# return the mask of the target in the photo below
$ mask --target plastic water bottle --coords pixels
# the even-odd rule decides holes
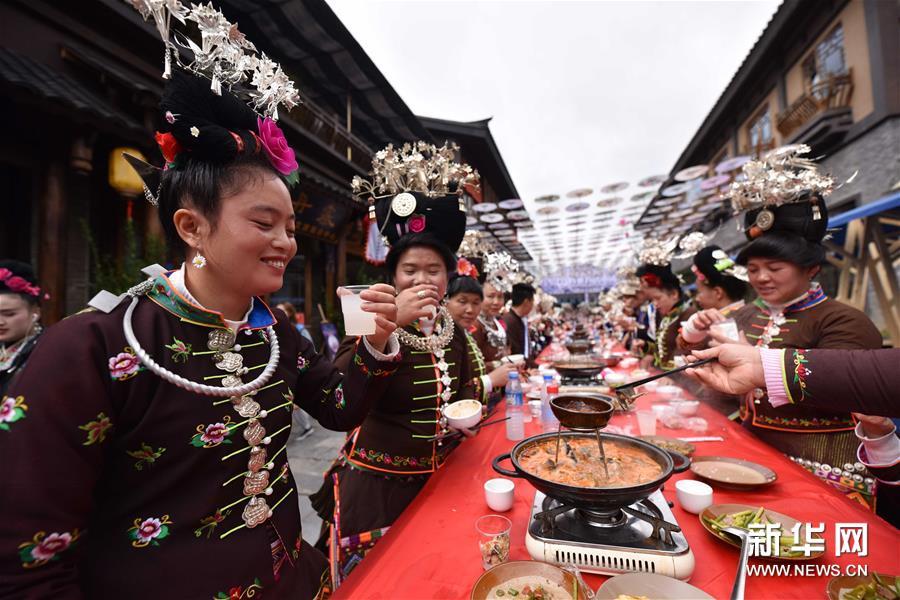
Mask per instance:
[[[524,417],[523,394],[519,377],[517,372],[511,372],[505,390],[505,394],[507,409],[507,415],[509,418],[506,422],[506,434],[508,440],[516,441],[524,439]]]
[[[549,408],[549,402],[548,387],[553,384],[554,379],[552,374],[544,374],[540,392],[540,400],[535,402],[537,406],[535,407],[534,412],[537,420],[542,423],[544,419],[544,414]]]
[[[559,394],[559,387],[555,380],[551,377],[549,381],[545,381],[547,393],[546,392],[547,399],[545,404],[542,396],[542,428],[544,432],[557,432],[559,425],[559,421],[553,413],[549,402]]]

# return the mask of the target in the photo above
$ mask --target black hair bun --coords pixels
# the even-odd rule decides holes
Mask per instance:
[[[257,115],[248,105],[231,93],[214,94],[210,88],[210,81],[178,69],[173,69],[172,76],[167,83],[160,106],[165,115],[160,131],[173,134],[182,149],[175,162],[190,159],[219,164],[231,162],[240,151],[239,145],[232,133],[240,138],[245,149],[257,150],[257,142],[253,134],[257,128]]]
[[[643,264],[637,268],[635,273],[637,277],[646,281],[650,287],[654,287],[671,290],[676,290],[680,291],[681,288],[679,279],[673,272],[670,265],[661,266],[647,263],[649,264]]]

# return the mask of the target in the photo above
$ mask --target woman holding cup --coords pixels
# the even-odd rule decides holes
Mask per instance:
[[[477,183],[477,174],[470,167],[454,162],[458,147],[445,145],[440,148],[421,142],[396,149],[392,145],[377,154],[373,164],[373,182],[354,178],[353,187],[358,196],[371,199],[370,218],[376,222],[390,248],[385,261],[396,289],[401,356],[372,412],[352,434],[312,502],[325,523],[319,547],[330,546],[331,572],[336,587],[387,530],[434,472],[439,469],[454,445],[440,438],[450,432],[442,410],[449,404],[462,399],[480,400],[469,358],[466,334],[440,304],[458,262],[454,254],[462,242],[467,217],[462,197],[464,184]],[[351,367],[351,349],[360,343],[354,338],[346,338],[335,362],[342,371]],[[373,370],[368,376],[379,379],[385,373]],[[442,177],[426,177],[427,173],[443,173]]]
[[[386,284],[371,288],[363,297],[377,327],[356,349],[352,368],[340,372],[318,353],[281,311],[271,311],[262,298],[282,288],[285,269],[298,251],[290,187],[297,174],[297,160],[271,115],[262,118],[223,85],[219,95],[210,90],[210,80],[174,67],[163,94],[156,139],[167,165],[163,169],[141,164],[145,197],[156,205],[170,255],[184,255],[185,262],[170,272],[155,265],[144,270],[148,278],[118,297],[106,291],[93,298],[91,307],[49,328],[11,384],[0,410],[0,455],[8,458],[4,479],[14,493],[0,494],[0,511],[13,516],[0,533],[0,597],[122,598],[158,597],[161,573],[190,572],[189,576],[166,578],[164,596],[175,598],[223,597],[227,590],[245,590],[248,597],[261,588],[274,598],[314,598],[327,582],[327,559],[303,541],[297,491],[286,455],[293,406],[301,407],[328,429],[349,430],[360,423],[379,396],[386,379],[369,376],[393,368],[389,356],[398,354],[394,289]],[[205,6],[190,16],[227,23],[224,16]]]

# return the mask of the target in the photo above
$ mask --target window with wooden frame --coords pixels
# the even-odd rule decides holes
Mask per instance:
[[[768,105],[767,103],[750,122],[747,127],[749,150],[752,152],[757,152],[761,149],[766,148],[773,142],[772,121]]]
[[[803,61],[802,66],[804,81],[809,89],[831,76],[842,75],[847,73],[844,49],[844,39],[842,25],[838,24],[815,48]]]

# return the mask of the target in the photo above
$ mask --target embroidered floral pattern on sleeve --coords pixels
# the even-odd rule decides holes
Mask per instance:
[[[239,600],[255,596],[257,590],[262,590],[263,586],[259,578],[254,578],[254,582],[246,587],[239,586],[230,588],[227,593],[220,591],[212,598],[215,600]]]
[[[136,548],[143,548],[149,545],[155,546],[159,546],[159,540],[164,539],[170,535],[169,525],[173,524],[168,514],[161,517],[145,518],[136,518],[133,525],[128,531],[129,538],[132,540],[132,546]]]
[[[125,347],[123,352],[109,358],[108,365],[111,377],[115,381],[123,381],[131,378],[143,369],[142,365],[137,357],[134,353],[133,349],[129,347]]]
[[[168,349],[172,352],[172,358],[175,363],[186,363],[192,352],[192,346],[178,339],[173,337],[173,343],[165,346]]]
[[[333,398],[335,405],[338,409],[343,409],[346,405],[343,388],[343,384],[339,384],[333,391]],[[326,390],[326,395],[328,392]]]
[[[31,568],[38,567],[57,559],[59,554],[67,549],[78,540],[81,534],[77,528],[70,532],[48,534],[43,531],[36,533],[30,541],[22,543],[18,547],[20,560],[24,568]]]
[[[107,432],[113,425],[109,417],[106,416],[104,412],[99,412],[96,419],[78,427],[78,428],[87,432],[87,438],[83,445],[92,445],[96,443],[101,443],[105,441]]]
[[[226,414],[221,421],[207,425],[201,424],[197,425],[195,434],[192,438],[190,444],[195,447],[202,448],[212,448],[224,444],[231,444],[232,442],[229,438],[233,430],[230,426],[231,422],[231,417]]]
[[[838,416],[832,417],[814,417],[812,418],[772,416],[757,413],[754,418],[755,421],[769,425],[796,428],[833,427],[835,426],[852,427],[855,423],[849,418],[843,418]]]
[[[431,467],[433,460],[431,456],[422,457],[400,456],[396,455],[392,456],[388,453],[374,450],[369,450],[362,448],[354,448],[352,452],[351,456],[356,455],[362,460],[371,463],[379,463],[387,465],[400,466],[423,467]]]
[[[18,396],[14,398],[9,396],[4,396],[0,405],[0,431],[9,431],[11,424],[25,418],[28,407],[24,400],[24,396]]]
[[[813,372],[806,366],[809,362],[806,356],[807,349],[798,349],[794,351],[793,359],[794,367],[794,382],[798,384],[801,391],[801,401],[806,400],[811,397],[807,391],[807,377]]]
[[[309,369],[310,361],[306,357],[298,353],[297,362],[297,369],[299,373],[303,373]]]
[[[396,368],[388,369],[376,368],[378,369],[369,369],[365,364],[361,356],[358,353],[354,355],[353,363],[367,376],[372,377],[384,377],[393,374]]]
[[[126,454],[131,457],[137,459],[134,466],[136,470],[140,471],[144,469],[144,465],[151,466],[157,461],[166,450],[163,446],[155,450],[150,445],[142,441],[140,450],[126,451]]]

